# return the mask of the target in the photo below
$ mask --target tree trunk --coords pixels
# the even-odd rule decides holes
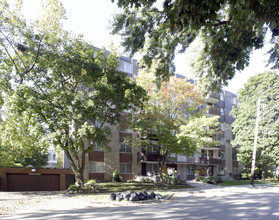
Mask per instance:
[[[84,173],[85,161],[85,157],[84,152],[82,152],[81,159],[81,164],[78,163],[78,161],[74,161],[74,160],[68,150],[63,151],[65,152],[66,156],[75,175],[76,181],[81,188],[84,188],[84,182],[85,184],[84,177]]]
[[[84,182],[85,184],[84,179],[83,170],[80,169],[76,172],[74,172],[76,180],[78,184],[81,188],[82,190],[84,187]]]

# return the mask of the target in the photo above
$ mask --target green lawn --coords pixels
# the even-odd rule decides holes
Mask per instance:
[[[250,184],[250,180],[227,180],[229,181],[225,181],[222,183],[217,184],[217,185],[222,186],[226,186],[241,185],[248,185]],[[255,180],[254,183],[257,184],[275,183],[275,184],[279,185],[279,181],[277,180],[264,180],[266,181],[260,180]]]
[[[113,182],[110,182],[106,183],[98,183],[96,184],[96,188],[102,193],[120,192],[129,191],[156,191],[161,190],[159,191],[165,190],[178,189],[187,188],[191,188],[191,186],[187,184],[176,185],[170,184],[166,184],[142,183],[135,183]]]
[[[134,191],[138,193],[142,191],[146,191],[149,193],[153,191],[157,194],[160,194],[165,198],[171,194],[172,194],[171,190],[174,189],[179,189],[192,188],[191,186],[187,184],[175,185],[171,184],[147,183],[135,183],[115,182],[109,182],[105,183],[96,183],[95,185],[99,192],[98,193],[82,194],[76,194],[72,196],[78,196],[90,198],[90,199],[98,201],[103,202],[109,201],[109,194],[113,192],[117,193],[118,192],[130,191]]]

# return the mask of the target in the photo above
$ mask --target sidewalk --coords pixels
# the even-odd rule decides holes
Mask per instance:
[[[212,184],[209,184],[205,183],[192,180],[188,180],[187,183],[188,184],[193,187],[195,188],[191,188],[188,190],[195,191],[202,190],[215,189],[222,188],[221,186],[217,186]]]

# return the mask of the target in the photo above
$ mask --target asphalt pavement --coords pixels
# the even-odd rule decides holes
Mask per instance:
[[[55,219],[59,220],[66,219],[99,219],[103,220],[120,219],[160,219],[164,220],[175,219],[204,219],[208,220],[212,219],[223,220],[239,219],[244,220],[248,219],[259,220],[279,220],[279,187],[271,184],[257,185],[254,189],[247,185],[241,186],[222,187],[189,181],[188,183],[196,188],[194,188],[174,191],[174,196],[172,200],[159,203],[147,204],[139,204],[123,205],[120,203],[116,206],[95,207],[93,203],[87,207],[75,209],[54,211],[48,210],[37,211],[33,213],[24,213],[12,215],[1,215],[0,219],[6,220],[15,219]]]

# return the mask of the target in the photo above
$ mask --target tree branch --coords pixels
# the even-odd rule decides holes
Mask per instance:
[[[213,24],[214,27],[216,27],[226,24],[230,23],[232,20],[232,15],[230,14],[229,20],[225,21],[217,20],[217,23]]]

